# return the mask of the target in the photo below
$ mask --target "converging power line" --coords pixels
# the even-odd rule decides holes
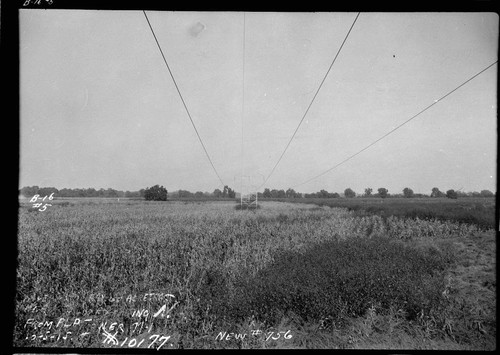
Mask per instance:
[[[303,185],[330,172],[353,158],[377,143],[388,136],[420,115],[453,93],[487,70],[499,61],[495,61],[495,62],[486,67],[452,90],[423,109],[419,112],[402,123],[382,136],[359,151],[345,159],[336,165],[313,177],[299,184],[292,186],[292,188]]]
[[[159,50],[162,56],[166,66],[172,79],[176,89],[179,95],[183,105],[189,118],[199,140],[208,159],[214,171],[223,187],[225,185],[222,180],[215,167],[213,163],[203,142],[194,122],[189,111],[182,95],[174,77],[169,65],[158,41],[147,15],[145,11],[143,10],[144,15],[155,40]]]
[[[245,64],[246,42],[246,14],[247,13],[243,12],[243,24],[242,28],[243,32],[242,37],[243,37],[242,56],[242,94],[241,117],[241,155],[240,159],[241,169],[241,176],[243,176],[244,151],[244,129],[245,107]],[[242,194],[243,186],[243,179],[241,179],[240,194]]]
[[[355,18],[352,24],[336,54],[334,58],[316,91],[312,99],[303,116],[290,139],[281,155],[269,174],[260,187],[259,185],[259,190],[265,184],[274,172],[276,168],[282,159],[287,150],[301,125],[310,109],[326,79],[338,56],[342,49],[350,33],[360,14],[359,12]]]

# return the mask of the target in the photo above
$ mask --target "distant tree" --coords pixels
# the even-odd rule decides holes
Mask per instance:
[[[189,198],[193,197],[193,193],[187,190],[181,190],[181,188],[178,192],[178,197],[181,198]]]
[[[222,197],[226,198],[234,198],[235,196],[235,191],[231,189],[231,188],[227,186],[229,185],[225,185],[222,193]]]
[[[124,197],[132,198],[135,197],[140,197],[140,195],[139,191],[126,191]]]
[[[318,192],[317,193],[317,197],[320,198],[328,198],[329,192],[323,189]]]
[[[118,195],[117,191],[111,188],[109,188],[105,190],[105,196],[103,197],[112,197],[110,198],[118,197]],[[86,192],[82,191],[83,192],[83,196],[81,197],[85,197],[85,193]]]
[[[420,193],[415,193],[414,196],[416,198],[421,198],[428,197],[430,196]]]
[[[337,193],[330,193],[329,191],[326,195],[327,198],[336,198],[341,196]]]
[[[202,191],[198,191],[194,193],[195,197],[199,198],[204,197],[204,195]]]
[[[23,196],[28,197],[32,197],[36,194],[38,194],[39,188],[38,186],[24,186],[26,187],[22,187],[20,191]]]
[[[414,191],[411,189],[407,187],[403,189],[403,193],[404,197],[409,198],[415,197],[414,196]]]
[[[97,197],[97,191],[93,188],[88,188],[86,191],[86,196],[89,197]]]
[[[59,190],[58,196],[63,197],[73,197],[71,196],[71,192],[70,190],[66,188],[63,188]]]
[[[40,188],[37,193],[38,194],[42,197],[49,196],[53,193],[54,193],[54,196],[58,194],[59,190],[57,188],[53,187],[42,187],[44,188]]]
[[[222,191],[220,189],[216,188],[213,193],[213,196],[217,198],[223,197],[222,196]]]
[[[297,194],[294,189],[290,188],[286,190],[285,194],[287,198],[296,198],[297,196]]]
[[[386,198],[388,195],[388,190],[385,188],[378,188],[378,195],[382,198]]]
[[[435,187],[433,189],[432,187],[431,197],[444,197],[445,195],[444,193],[439,190],[439,188]]]
[[[480,193],[481,197],[493,197],[495,196],[492,191],[486,190],[482,190]]]
[[[271,198],[272,196],[271,192],[269,188],[265,188],[263,193],[263,197],[266,198]]]
[[[167,201],[167,197],[168,193],[166,189],[162,186],[156,185],[150,188],[146,188],[144,192],[144,197],[146,200],[161,201]]]
[[[367,197],[371,197],[372,195],[372,193],[373,189],[371,188],[365,188],[365,192],[364,196]]]
[[[356,196],[356,193],[350,188],[348,188],[344,190],[344,196],[347,198],[352,198]]]
[[[446,192],[446,197],[447,197],[451,199],[457,199],[458,197],[456,192],[452,189],[451,189]]]

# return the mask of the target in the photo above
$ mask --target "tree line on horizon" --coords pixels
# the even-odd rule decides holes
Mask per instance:
[[[365,197],[383,198],[392,197],[416,198],[429,197],[445,197],[455,199],[459,197],[495,197],[494,193],[488,190],[483,190],[480,192],[468,192],[456,191],[452,189],[446,191],[446,193],[441,191],[437,187],[433,187],[430,194],[415,193],[411,188],[405,187],[401,193],[389,194],[389,190],[385,188],[378,188],[376,193],[374,193],[372,188],[366,188],[363,194],[358,194],[350,188],[345,189],[342,196],[346,198]],[[263,193],[258,193],[258,197],[267,198],[338,198],[342,197],[338,192],[329,192],[323,189],[315,193],[299,193],[290,188],[287,190],[271,190],[266,188]]]
[[[191,192],[187,190],[179,190],[168,193],[166,189],[162,186],[157,185],[136,191],[123,191],[110,188],[105,189],[101,188],[97,190],[93,188],[76,188],[72,189],[68,188],[58,189],[54,187],[40,187],[35,185],[22,187],[18,193],[26,197],[31,197],[37,194],[41,196],[47,196],[53,193],[60,197],[92,197],[115,198],[136,198],[155,199],[151,196],[161,196],[162,201],[164,193],[167,200],[167,193],[170,198],[235,198],[237,192],[226,185],[222,190],[217,188],[212,192]],[[265,188],[263,192],[257,192],[258,198],[339,198],[343,197],[347,198],[364,197],[382,198],[393,197],[415,198],[424,197],[445,197],[453,199],[464,197],[494,197],[496,194],[488,190],[469,192],[456,191],[452,189],[442,192],[439,188],[433,187],[429,195],[414,192],[411,188],[406,187],[399,193],[390,194],[387,188],[378,188],[376,193],[370,188],[366,188],[363,194],[358,194],[350,188],[345,189],[342,195],[336,192],[329,192],[323,189],[314,193],[300,193],[291,188],[286,190]]]

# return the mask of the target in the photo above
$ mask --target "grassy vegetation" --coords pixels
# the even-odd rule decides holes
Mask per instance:
[[[104,322],[121,324],[116,336],[120,342],[132,337],[138,341],[152,334],[168,335],[169,348],[358,348],[490,350],[496,348],[496,315],[495,234],[493,230],[483,231],[474,225],[449,221],[409,219],[364,215],[342,208],[273,202],[263,202],[260,209],[247,213],[235,209],[233,201],[219,202],[55,201],[45,212],[33,211],[30,205],[22,205],[19,214],[15,346],[120,347],[106,342],[100,324]],[[32,323],[53,321],[55,325],[59,319],[94,319],[86,326],[71,327],[74,334],[58,341],[31,336],[41,333]],[[165,304],[164,300],[140,297],[127,301],[128,295],[142,295],[146,293],[172,294],[176,299],[169,299],[170,317],[147,318],[136,314],[136,310],[147,309],[151,315]],[[283,331],[277,341],[250,335],[256,328],[266,333]],[[215,339],[220,332],[250,334],[244,338]],[[139,319],[152,328],[136,332],[132,325]],[[65,336],[65,329],[52,327],[50,335]],[[284,331],[293,336],[283,337]]]
[[[491,229],[496,227],[495,198],[463,198],[455,200],[446,198],[340,198],[334,199],[312,198],[300,199],[281,199],[285,202],[304,203],[312,203],[320,206],[339,207],[347,208],[360,216],[375,214],[385,217],[394,216],[401,218],[416,218],[428,220],[437,219],[443,221],[453,221],[461,223],[474,224],[484,229]]]
[[[261,208],[261,205],[257,204],[247,204],[245,203],[241,204],[238,200],[235,205],[235,209],[238,210],[257,210]]]

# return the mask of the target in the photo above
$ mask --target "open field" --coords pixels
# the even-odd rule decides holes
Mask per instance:
[[[479,198],[461,198],[457,199],[441,198],[377,198],[373,197],[369,198],[357,198],[312,198],[290,199],[283,199],[284,202],[305,203],[312,203],[320,206],[339,207],[343,207],[355,212],[359,216],[374,214],[384,217],[394,216],[404,218],[435,219],[444,221],[448,220],[463,223],[474,224],[484,229],[491,229],[496,227],[495,210],[495,197]]]
[[[400,218],[396,215],[373,215],[345,208],[267,201],[257,211],[236,211],[234,202],[190,202],[186,201],[148,202],[124,199],[56,200],[41,213],[22,200],[19,213],[17,289],[14,346],[28,347],[203,348],[324,348],[493,350],[496,346],[496,254],[495,231],[482,225],[443,219]]]

